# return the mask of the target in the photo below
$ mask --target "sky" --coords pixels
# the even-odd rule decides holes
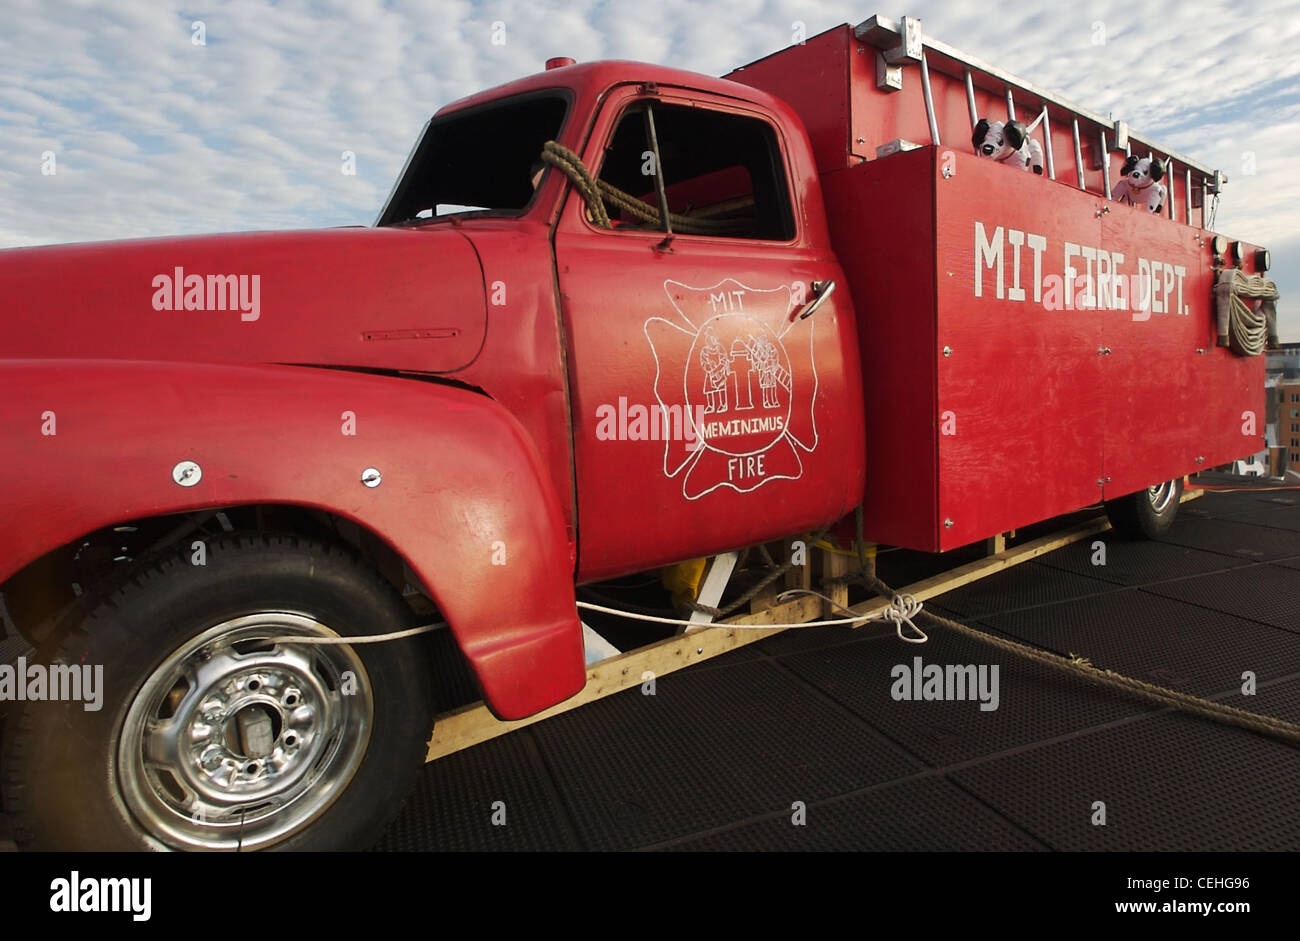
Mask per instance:
[[[236,230],[303,228],[372,223],[424,122],[438,107],[463,96],[540,70],[549,56],[638,59],[718,76],[789,44],[799,25],[810,36],[834,25],[860,22],[875,14],[920,16],[925,33],[1097,112],[1127,121],[1136,133],[1228,173],[1215,229],[1271,248],[1283,339],[1300,342],[1300,0],[1089,2],[1047,6],[966,0],[882,11],[857,3],[786,0],[387,0],[233,0],[227,3],[163,0],[0,0],[0,248],[51,243]],[[344,173],[344,151],[353,155],[355,174]]]

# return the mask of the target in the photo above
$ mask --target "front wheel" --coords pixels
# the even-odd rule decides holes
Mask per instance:
[[[1124,539],[1155,539],[1164,535],[1172,527],[1183,492],[1183,478],[1176,478],[1105,503],[1106,513],[1115,532]]]
[[[188,552],[146,567],[105,599],[64,639],[48,671],[79,669],[83,680],[79,701],[28,701],[5,737],[4,801],[20,846],[36,849],[177,849],[224,850],[361,848],[374,841],[396,813],[423,758],[433,711],[423,638],[373,644],[307,644],[293,640],[384,633],[414,626],[411,612],[392,587],[347,550],[291,536],[227,536],[206,546],[201,565]]]

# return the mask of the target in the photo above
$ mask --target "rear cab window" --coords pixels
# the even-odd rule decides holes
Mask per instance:
[[[650,141],[646,110],[652,110],[673,234],[789,242],[796,234],[788,183],[775,129],[763,119],[730,112],[644,100],[632,104],[619,118],[597,177],[616,192],[606,191],[606,210],[614,230],[662,231],[655,180],[654,151]]]

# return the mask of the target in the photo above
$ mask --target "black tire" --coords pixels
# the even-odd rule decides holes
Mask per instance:
[[[1160,538],[1172,527],[1183,491],[1183,478],[1178,478],[1105,503],[1105,509],[1113,529],[1121,538],[1135,540]]]
[[[143,565],[93,609],[60,643],[56,663],[103,665],[100,710],[88,711],[84,702],[26,702],[7,724],[3,773],[4,803],[20,848],[45,850],[244,849],[339,850],[371,846],[398,811],[424,758],[433,712],[429,658],[424,637],[361,645],[263,644],[256,639],[287,635],[376,634],[411,628],[417,621],[394,588],[348,550],[296,537],[235,534],[206,543],[206,564],[192,564],[191,549]]]

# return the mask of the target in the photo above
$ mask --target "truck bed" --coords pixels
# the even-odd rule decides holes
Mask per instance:
[[[1206,167],[1164,151],[1172,166],[1167,211],[1156,216],[1108,199],[1125,155],[1096,116],[925,40],[931,63],[924,84],[916,66],[904,70],[901,91],[877,88],[877,49],[843,25],[728,75],[784,98],[797,109],[813,141],[835,249],[848,278],[858,321],[867,412],[866,536],[876,542],[941,552],[1257,452],[1264,423],[1264,356],[1242,357],[1217,344],[1213,289],[1221,258],[1199,210],[1219,177]],[[1050,118],[1033,133],[1055,157],[1053,172],[1039,176],[975,156],[970,140],[972,104],[976,114],[1004,120],[1010,107],[1026,124],[1045,106]],[[1239,243],[1242,271],[1256,274],[1255,246]],[[1130,134],[1128,150],[1146,154],[1147,147]],[[1077,127],[1082,141],[1077,162],[1073,140]],[[930,87],[933,109],[926,106],[923,84]],[[857,30],[880,43],[880,31]]]

